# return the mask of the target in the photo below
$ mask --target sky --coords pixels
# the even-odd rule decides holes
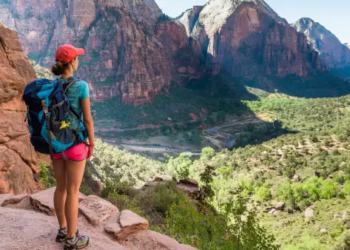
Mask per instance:
[[[292,23],[303,17],[308,17],[321,24],[337,36],[342,43],[350,43],[350,0],[276,0],[265,0],[270,6],[273,9],[282,17],[286,19],[290,23]],[[204,5],[208,0],[155,0],[163,11],[163,12],[172,17],[176,17],[186,10],[196,5]]]

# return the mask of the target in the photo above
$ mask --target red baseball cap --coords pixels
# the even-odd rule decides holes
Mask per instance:
[[[73,46],[69,44],[65,44],[65,45],[60,46],[56,52],[55,56],[56,60],[58,60],[64,63],[68,63],[70,62],[76,57],[80,55],[84,55],[85,53],[84,49],[80,48],[76,48]]]

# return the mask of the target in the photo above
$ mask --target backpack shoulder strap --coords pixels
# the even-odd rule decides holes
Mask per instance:
[[[80,80],[74,77],[71,78],[69,78],[69,81],[63,85],[64,93],[65,95],[67,91],[73,84],[74,84]],[[74,114],[78,119],[80,121],[81,121],[81,117],[77,114],[78,113],[74,111],[70,105],[69,108],[70,113]]]
[[[73,77],[73,79],[64,85],[64,95],[70,87],[74,84],[80,80],[78,79],[74,79]]]

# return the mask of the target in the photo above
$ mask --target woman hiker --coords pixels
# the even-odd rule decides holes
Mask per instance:
[[[53,166],[55,178],[57,182],[57,186],[54,196],[54,204],[56,213],[60,228],[56,240],[58,242],[65,242],[64,250],[82,249],[88,246],[89,242],[89,237],[85,235],[79,235],[77,227],[78,209],[79,201],[78,196],[84,173],[86,161],[90,159],[93,153],[94,147],[94,126],[91,111],[88,84],[84,81],[73,78],[74,72],[78,70],[79,60],[78,56],[84,55],[84,49],[75,48],[71,45],[64,45],[59,47],[55,55],[56,60],[50,69],[55,76],[58,76],[57,80],[62,84],[64,88],[69,84],[66,94],[72,110],[77,116],[73,116],[69,117],[69,126],[75,130],[81,130],[81,120],[76,117],[83,117],[83,126],[87,129],[88,135],[88,143],[80,143],[68,149],[62,153],[53,155]]]

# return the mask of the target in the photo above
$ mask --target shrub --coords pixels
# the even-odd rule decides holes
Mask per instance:
[[[256,219],[256,214],[252,212],[247,212],[245,204],[242,199],[238,198],[233,205],[226,205],[225,213],[216,215],[210,209],[206,209],[205,214],[197,211],[193,204],[188,201],[171,207],[166,220],[167,223],[166,232],[177,239],[182,243],[191,245],[202,250],[242,249],[259,250],[267,250],[280,249],[274,244],[274,238],[266,233],[264,229],[260,227]],[[242,218],[243,213],[246,213],[245,219]]]
[[[50,188],[56,185],[56,180],[55,182],[53,171],[51,167],[52,166],[47,166],[46,163],[42,163],[39,168],[40,168],[40,183],[46,188]]]
[[[271,197],[270,188],[263,186],[261,187],[255,188],[255,194],[254,196],[255,200],[260,202],[262,201],[266,201],[270,199]]]
[[[132,200],[129,196],[121,194],[115,193],[110,193],[108,197],[108,200],[113,204],[118,207],[119,210],[121,211],[126,209],[130,209],[129,206]]]
[[[324,199],[330,199],[337,196],[339,189],[339,187],[337,183],[332,180],[325,180],[320,190],[320,197]]]
[[[279,186],[277,194],[286,204],[286,206],[293,209],[297,208],[297,206],[293,190],[292,191],[292,187],[290,183],[284,183]]]
[[[347,195],[350,195],[350,181],[346,181],[344,184],[343,189],[343,193]]]
[[[189,177],[189,173],[192,162],[191,158],[192,154],[190,153],[181,153],[179,157],[175,158],[170,158],[167,165],[169,170],[174,178],[179,181],[180,180],[185,179]]]
[[[240,194],[245,198],[250,198],[250,196],[254,193],[254,189],[252,180],[248,178],[243,178],[245,179],[240,179],[239,182],[238,186],[241,191]]]
[[[320,188],[322,184],[322,179],[321,179],[317,177],[313,177],[308,179],[303,183],[303,188],[308,194],[308,198],[309,196],[312,201],[316,201],[320,199]]]
[[[169,211],[171,206],[174,204],[179,204],[185,201],[186,200],[186,196],[180,191],[176,190],[175,185],[173,184],[170,184],[166,185],[160,185],[156,187],[154,191],[154,195],[152,198],[155,210],[165,216],[168,211]]]

